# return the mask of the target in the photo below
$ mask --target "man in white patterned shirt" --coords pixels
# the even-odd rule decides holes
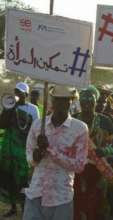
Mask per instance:
[[[28,135],[26,153],[28,162],[34,165],[35,164],[34,172],[32,178],[29,188],[25,188],[26,200],[24,211],[23,220],[73,220],[73,188],[74,176],[75,172],[80,173],[84,168],[87,162],[88,148],[88,129],[86,124],[82,122],[77,119],[72,118],[69,114],[70,101],[73,95],[69,88],[62,86],[55,86],[51,92],[53,113],[49,116],[47,116],[45,126],[45,135],[40,135],[41,121],[36,119],[32,126]],[[37,148],[38,156],[32,152]]]

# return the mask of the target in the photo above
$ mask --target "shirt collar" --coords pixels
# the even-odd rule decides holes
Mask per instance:
[[[70,114],[69,113],[67,118],[62,125],[63,126],[70,127],[71,126],[71,122],[72,118]],[[52,124],[51,120],[52,114],[48,116],[47,115],[46,125]]]

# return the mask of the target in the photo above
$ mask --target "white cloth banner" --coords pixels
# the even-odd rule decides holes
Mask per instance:
[[[113,6],[102,5],[98,5],[97,8],[97,13],[95,37],[94,54],[94,63],[95,65],[104,66],[113,67]]]
[[[6,68],[17,73],[22,74],[25,76],[29,76],[35,79],[39,79],[45,81],[61,84],[73,85],[79,88],[84,87],[89,84],[90,78],[91,55],[92,51],[92,23],[75,20],[57,16],[52,16],[43,14],[33,13],[18,10],[9,8],[7,9],[6,24],[6,47],[5,52]]]

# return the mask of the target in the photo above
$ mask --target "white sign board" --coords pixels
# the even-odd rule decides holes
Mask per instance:
[[[61,84],[73,85],[78,87],[78,88],[86,86],[89,82],[89,77],[91,57],[92,37],[92,24],[88,22],[84,22],[67,18],[42,14],[30,13],[29,12],[12,9],[11,8],[7,10],[6,23],[6,47],[5,52],[6,68],[12,71],[16,72],[25,76],[29,76],[35,79],[39,79],[45,81]]]
[[[102,5],[98,5],[97,8],[97,14],[96,25],[95,38],[94,55],[94,63],[95,65],[104,66],[113,67],[113,6]]]

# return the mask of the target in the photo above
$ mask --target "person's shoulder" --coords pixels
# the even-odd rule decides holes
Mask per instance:
[[[37,109],[37,106],[29,102],[26,104],[32,109]]]
[[[101,120],[104,121],[105,121],[106,124],[106,121],[112,121],[110,116],[106,115],[102,113],[98,113],[98,118],[99,116]]]
[[[100,118],[100,127],[105,130],[111,133],[113,133],[113,122],[109,116],[103,114],[99,114]]]
[[[86,131],[87,130],[88,132],[88,127],[86,123],[76,118],[72,117],[72,123],[73,127],[77,128],[78,130],[82,130]]]
[[[42,123],[42,119],[41,118],[37,118],[33,121],[32,126],[34,128],[40,128]],[[51,116],[49,115],[50,116],[46,116],[45,121],[46,119],[46,123],[51,120],[50,119]]]
[[[37,117],[37,113],[39,112],[38,106],[35,105],[31,103],[28,103],[28,107],[29,105],[28,109],[30,110],[28,110],[32,116],[33,118],[34,121]]]

